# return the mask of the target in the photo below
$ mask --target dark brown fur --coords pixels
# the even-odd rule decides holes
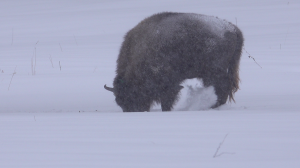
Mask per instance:
[[[150,107],[153,102],[161,103],[163,112],[171,110],[174,103],[181,88],[180,84],[184,79],[201,78],[205,87],[214,86],[216,94],[218,98],[216,104],[211,107],[214,108],[226,103],[227,99],[234,101],[233,95],[239,88],[239,65],[243,42],[243,37],[241,31],[234,25],[226,21],[213,17],[195,14],[165,12],[154,15],[145,19],[127,33],[122,44],[117,62],[116,76],[113,83],[116,100],[117,104],[122,108],[124,112],[143,111],[149,111]]]

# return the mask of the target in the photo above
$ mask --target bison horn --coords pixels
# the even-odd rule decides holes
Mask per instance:
[[[104,84],[104,88],[109,91],[114,92],[114,88],[108,87],[105,85]]]

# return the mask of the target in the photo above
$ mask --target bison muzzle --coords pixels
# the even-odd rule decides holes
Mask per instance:
[[[227,99],[234,101],[234,94],[239,88],[239,65],[243,44],[243,37],[242,33],[236,26],[231,23],[216,17],[190,13],[178,13],[164,12],[149,17],[145,19],[127,33],[124,38],[117,61],[116,77],[114,78],[113,89],[104,85],[105,89],[114,93],[116,103],[126,112],[149,111],[151,106],[154,102],[161,103],[162,111],[168,111],[172,110],[173,104],[178,98],[178,94],[182,88],[181,83],[186,79],[197,78],[202,79],[204,87],[213,86],[217,97],[217,101],[211,108],[215,108],[226,103]]]

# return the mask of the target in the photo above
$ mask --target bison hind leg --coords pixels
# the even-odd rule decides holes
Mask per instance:
[[[162,111],[171,111],[173,107],[174,102],[177,100],[178,96],[178,94],[183,87],[184,86],[177,85],[174,87],[169,87],[164,90],[161,94],[161,105]]]

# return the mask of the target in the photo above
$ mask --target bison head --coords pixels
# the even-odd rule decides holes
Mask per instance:
[[[149,111],[150,109],[151,104],[151,100],[147,100],[149,99],[149,96],[143,94],[140,90],[138,86],[135,86],[129,85],[122,81],[121,83],[120,80],[114,82],[114,87],[106,87],[108,86],[104,85],[104,88],[109,91],[114,93],[116,103],[122,108],[123,112],[138,112]]]

